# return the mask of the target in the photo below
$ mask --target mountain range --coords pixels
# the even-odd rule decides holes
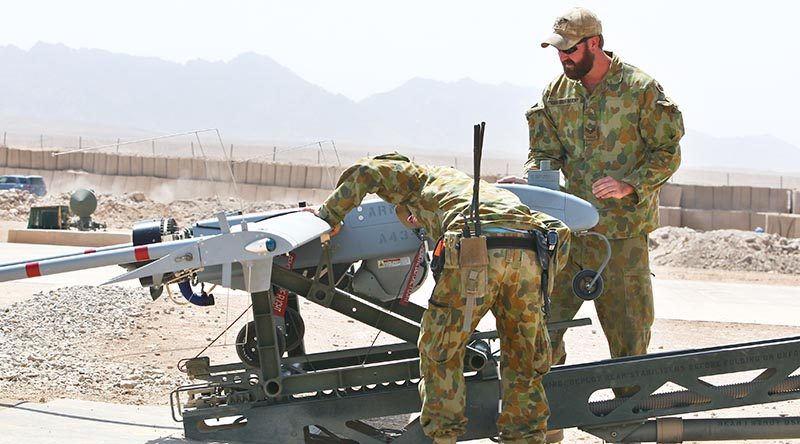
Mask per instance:
[[[131,56],[95,49],[72,49],[60,44],[37,43],[28,51],[12,46],[0,46],[0,116],[0,124],[17,121],[76,122],[113,128],[130,128],[129,133],[173,133],[202,128],[219,128],[226,137],[255,141],[290,141],[335,140],[339,145],[371,146],[390,146],[412,152],[471,153],[473,123],[487,121],[486,139],[487,157],[516,159],[527,150],[527,127],[522,113],[538,99],[540,92],[535,88],[508,84],[490,85],[467,79],[451,82],[415,78],[392,90],[370,96],[357,102],[314,85],[267,56],[247,52],[227,62],[192,61],[177,63],[150,57]],[[690,128],[683,142],[684,166],[800,172],[800,148],[770,136],[717,138]]]

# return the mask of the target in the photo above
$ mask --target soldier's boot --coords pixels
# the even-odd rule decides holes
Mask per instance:
[[[548,430],[546,433],[546,442],[549,444],[560,443],[564,438],[564,434],[563,429],[555,429],[553,430]]]
[[[433,441],[434,444],[456,444],[457,442],[457,437],[455,436],[442,436],[438,437],[435,437]]]

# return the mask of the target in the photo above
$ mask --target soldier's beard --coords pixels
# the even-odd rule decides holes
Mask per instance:
[[[594,55],[590,52],[587,51],[582,59],[576,62],[575,62],[570,59],[565,60],[562,64],[565,75],[572,80],[580,80],[591,70],[594,60]]]

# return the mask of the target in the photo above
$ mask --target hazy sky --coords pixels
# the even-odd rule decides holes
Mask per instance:
[[[783,85],[798,74],[797,19],[800,8],[791,2],[763,1],[582,1],[416,1],[297,0],[291,1],[200,0],[70,1],[5,1],[3,5],[0,44],[28,49],[36,42],[61,43],[74,48],[93,48],[182,62],[193,59],[226,61],[246,51],[270,56],[308,81],[356,100],[397,87],[414,76],[453,82],[466,77],[485,83],[508,83],[542,87],[561,71],[554,48],[541,49],[538,44],[549,32],[556,15],[571,5],[582,5],[594,10],[603,22],[606,48],[654,76],[682,109],[688,127],[719,137],[770,134],[800,146],[796,105],[800,100],[797,85]]]

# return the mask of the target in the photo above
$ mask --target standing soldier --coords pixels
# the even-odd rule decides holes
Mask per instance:
[[[541,292],[542,270],[536,259],[535,232],[556,231],[560,240],[552,256],[552,267],[557,270],[564,263],[571,235],[564,224],[542,213],[534,213],[512,193],[481,181],[479,206],[482,231],[488,233],[483,257],[472,257],[467,267],[463,252],[459,257],[459,245],[466,232],[464,214],[468,214],[473,194],[473,181],[467,174],[452,168],[417,165],[401,154],[394,153],[361,160],[347,169],[339,179],[337,187],[318,210],[318,215],[334,227],[371,192],[396,206],[397,214],[406,225],[424,228],[428,236],[444,244],[444,264],[421,322],[419,341],[421,379],[419,388],[422,404],[420,422],[425,433],[437,443],[455,443],[466,428],[463,363],[467,342],[482,317],[490,310],[494,313],[501,349],[502,409],[496,424],[503,443],[544,443],[549,410],[541,378],[549,370],[551,359],[550,343],[543,316],[545,306]]]
[[[526,170],[538,170],[540,161],[549,160],[555,169],[561,169],[566,181],[566,191],[590,202],[599,209],[600,219],[595,231],[609,238],[612,249],[612,258],[603,275],[606,284],[604,294],[595,300],[595,307],[613,357],[646,354],[654,315],[647,242],[648,233],[658,227],[658,191],[677,169],[680,163],[679,142],[684,133],[682,117],[677,107],[665,94],[659,83],[639,69],[622,61],[617,54],[603,50],[602,24],[595,14],[584,8],[576,7],[570,9],[556,19],[552,34],[542,43],[542,47],[554,46],[565,72],[546,87],[540,102],[526,113],[530,132],[530,150]],[[595,236],[575,237],[570,252],[570,261],[557,278],[553,296],[553,321],[567,320],[575,316],[582,302],[571,294],[570,278],[582,269],[598,269],[606,250],[602,242]],[[552,334],[554,362],[564,363],[563,331]],[[516,181],[512,176],[500,182]],[[617,395],[626,393],[618,388]]]

